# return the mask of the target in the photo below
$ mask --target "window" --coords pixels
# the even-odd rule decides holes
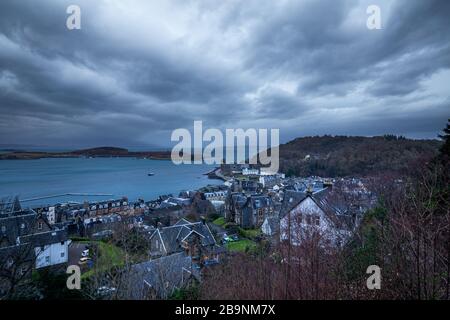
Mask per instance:
[[[20,274],[23,275],[25,275],[27,272],[28,268],[25,266],[23,266],[20,270]]]
[[[20,227],[21,229],[25,229],[25,225],[23,222]]]
[[[65,243],[65,241],[61,241],[61,245],[64,245]]]
[[[65,256],[65,252],[61,252],[61,258],[64,258]]]
[[[315,225],[319,226],[320,224],[320,215],[319,217],[318,215],[314,217],[314,219]]]
[[[42,230],[43,226],[43,223],[42,222],[38,222],[38,229],[41,230]]]
[[[50,263],[50,256],[46,256],[45,258],[45,262],[48,263]]]
[[[2,232],[6,232],[6,226],[2,226],[1,229]]]
[[[13,266],[14,262],[14,261],[12,257],[10,257],[7,259],[6,266],[8,268],[9,268]]]
[[[311,225],[311,215],[306,215],[305,218],[305,223],[309,225],[310,223]]]

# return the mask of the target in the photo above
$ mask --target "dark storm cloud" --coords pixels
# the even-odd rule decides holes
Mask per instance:
[[[3,115],[0,124],[0,144],[97,145],[170,145],[170,131],[179,127],[191,127],[193,120],[202,120],[207,127],[280,127],[283,140],[306,134],[342,133],[368,135],[399,131],[403,134],[417,136],[434,136],[444,124],[438,120],[448,112],[448,91],[441,83],[450,80],[450,4],[446,1],[308,1],[169,1],[151,2],[134,0],[130,1],[26,1],[5,0],[0,2],[0,111]],[[65,26],[67,6],[74,3],[80,5],[82,12],[82,30],[68,31]],[[381,7],[383,29],[371,31],[366,28],[366,7],[376,3]]]

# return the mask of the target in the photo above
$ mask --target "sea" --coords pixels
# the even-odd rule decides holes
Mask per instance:
[[[90,202],[119,198],[125,196],[132,202],[142,198],[146,201],[157,199],[159,195],[171,194],[177,196],[182,190],[195,190],[208,185],[219,185],[224,183],[220,180],[210,179],[204,174],[213,170],[214,166],[204,164],[200,165],[190,164],[175,165],[169,160],[156,160],[132,158],[46,158],[34,160],[0,160],[0,201],[16,196],[20,199],[22,207],[36,207],[60,203],[89,201]],[[149,172],[155,175],[149,176]]]

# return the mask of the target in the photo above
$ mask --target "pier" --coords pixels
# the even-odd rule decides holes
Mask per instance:
[[[58,194],[46,196],[44,196],[32,198],[20,200],[20,202],[28,202],[38,200],[54,198],[65,196],[77,196],[96,197],[109,196],[113,196],[113,194],[92,193],[65,193],[63,194]]]

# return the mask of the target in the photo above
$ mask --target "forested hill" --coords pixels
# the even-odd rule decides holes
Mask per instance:
[[[408,174],[408,166],[413,165],[418,159],[427,160],[436,155],[441,144],[440,140],[413,140],[391,135],[373,137],[319,136],[298,138],[280,146],[280,170],[288,175],[305,176],[316,175],[326,177],[351,176],[363,176],[376,175],[388,172],[403,174]]]

